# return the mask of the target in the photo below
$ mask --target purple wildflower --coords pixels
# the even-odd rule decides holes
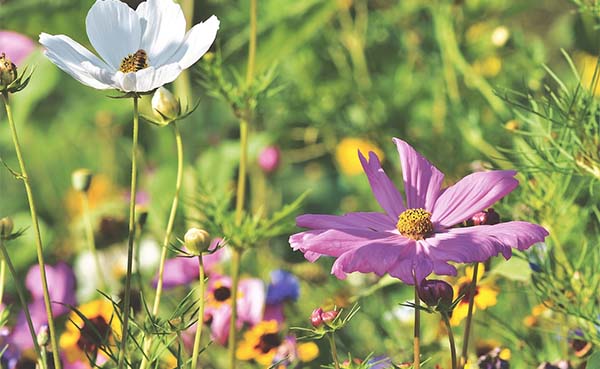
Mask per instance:
[[[516,188],[518,184],[515,171],[493,171],[472,173],[448,188],[440,188],[445,177],[440,171],[405,142],[395,137],[403,172],[406,206],[402,197],[382,168],[376,153],[370,152],[368,161],[359,150],[359,157],[375,197],[386,213],[370,212],[349,213],[343,216],[308,214],[297,217],[297,225],[311,230],[292,235],[289,240],[293,249],[302,251],[306,259],[313,262],[323,255],[337,257],[331,273],[343,280],[347,273],[358,272],[366,273],[373,272],[380,276],[387,273],[410,285],[420,281],[433,272],[439,275],[456,275],[456,268],[447,262],[471,263],[484,261],[500,253],[507,259],[512,255],[511,246],[523,251],[535,243],[543,241],[549,233],[539,225],[518,221],[461,228],[452,228],[492,205]]]
[[[2,30],[0,33],[0,53],[5,53],[6,55],[15,65],[19,66],[35,48],[35,43],[27,37],[14,31],[8,31]]]
[[[260,153],[258,159],[258,163],[260,167],[265,173],[269,174],[277,170],[280,164],[281,153],[278,147],[274,146],[268,146],[263,149]]]

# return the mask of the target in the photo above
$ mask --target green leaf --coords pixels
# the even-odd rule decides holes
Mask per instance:
[[[586,367],[591,368],[600,368],[600,352],[595,352],[597,353],[593,353],[588,360]]]

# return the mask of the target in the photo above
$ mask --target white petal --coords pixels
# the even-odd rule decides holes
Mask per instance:
[[[86,19],[86,28],[88,37],[91,43],[98,53],[115,71],[119,69],[121,61],[128,55],[133,53],[140,49],[141,33],[140,19],[136,12],[126,4],[118,0],[97,0],[88,12]]]
[[[220,23],[216,16],[213,15],[207,20],[194,26],[185,36],[184,44],[169,58],[168,63],[178,62],[182,69],[186,69],[200,59],[200,57],[206,53],[216,38],[216,34]]]
[[[141,43],[141,48],[147,52],[150,65],[157,67],[163,64],[181,45],[184,39],[185,35],[186,20],[181,7],[172,0],[148,0],[139,5],[136,12],[140,18],[142,32]]]
[[[82,83],[93,88],[100,89],[107,89],[114,88],[111,81],[113,73],[107,65],[97,57],[82,46],[70,38],[64,35],[51,35],[43,33],[39,36],[39,41],[46,49],[44,53],[49,59],[61,69]]]
[[[115,76],[114,83],[119,86],[119,89],[125,92],[145,92],[153,90],[175,80],[182,70],[178,63],[173,63],[156,69],[153,67],[146,68],[134,73],[127,73],[117,72]]]

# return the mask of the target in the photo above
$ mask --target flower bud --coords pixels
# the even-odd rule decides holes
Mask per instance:
[[[156,117],[162,120],[166,123],[170,121],[174,120],[179,116],[181,112],[181,108],[179,100],[167,89],[163,87],[159,87],[155,92],[152,98],[152,108]]]
[[[5,239],[9,237],[12,233],[12,232],[14,225],[12,219],[8,217],[7,217],[0,219],[0,238]]]
[[[82,192],[87,192],[90,188],[93,176],[92,172],[90,170],[83,168],[75,170],[72,174],[72,185],[75,190]]]
[[[323,313],[323,309],[321,308],[317,308],[316,310],[315,308],[311,314],[310,321],[311,319],[311,324],[316,328],[322,325],[323,323],[322,315]]]
[[[469,226],[490,225],[494,225],[500,223],[500,217],[498,213],[492,208],[491,208],[486,211],[479,212],[472,216],[471,219],[467,220],[467,225]]]
[[[327,311],[322,313],[321,315],[324,323],[329,325],[330,324],[334,321],[338,314],[338,311],[332,310],[331,311]]]
[[[195,255],[200,255],[204,252],[208,251],[208,249],[211,243],[211,239],[209,233],[204,230],[196,228],[190,228],[186,233],[184,237],[184,241],[185,245],[190,252]]]
[[[452,286],[448,283],[442,280],[423,280],[418,287],[417,291],[420,298],[427,306],[439,309],[438,310],[447,312],[450,308],[452,304],[454,292]]]
[[[268,146],[263,149],[260,153],[258,159],[258,163],[260,167],[265,173],[269,174],[277,170],[278,166],[279,168],[281,154],[279,148],[275,146]]]
[[[6,89],[12,83],[17,79],[17,68],[15,64],[4,54],[6,53],[0,53],[0,90]]]
[[[146,206],[142,205],[136,205],[135,208],[135,215],[136,213],[138,228],[143,229],[147,221],[148,217],[148,209]]]

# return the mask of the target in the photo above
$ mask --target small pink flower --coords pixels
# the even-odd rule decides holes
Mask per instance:
[[[405,142],[394,138],[401,161],[406,202],[383,170],[376,154],[370,151],[368,161],[359,150],[359,157],[376,199],[385,213],[371,212],[350,213],[343,216],[306,214],[297,218],[297,225],[310,230],[292,235],[289,240],[292,249],[302,251],[306,259],[313,262],[323,255],[337,258],[332,267],[332,274],[343,280],[351,272],[388,274],[410,284],[421,281],[433,272],[439,275],[456,275],[456,268],[448,262],[466,263],[481,262],[501,253],[506,259],[511,257],[513,247],[523,250],[538,242],[542,242],[549,233],[539,225],[518,221],[459,228],[454,227],[494,204],[517,187],[516,172],[505,170],[472,173],[452,186],[442,189],[443,175],[440,171]]]
[[[281,153],[278,147],[274,146],[268,146],[261,151],[258,158],[258,163],[260,167],[265,173],[269,174],[277,170],[280,164]]]
[[[323,317],[322,319],[323,310],[322,308],[318,308],[314,310],[313,311],[310,318],[311,320],[311,324],[316,328],[322,325],[323,323]]]
[[[32,40],[25,36],[16,32],[0,30],[0,53],[5,53],[8,58],[16,65],[18,66],[32,53],[35,48],[35,44]]]

